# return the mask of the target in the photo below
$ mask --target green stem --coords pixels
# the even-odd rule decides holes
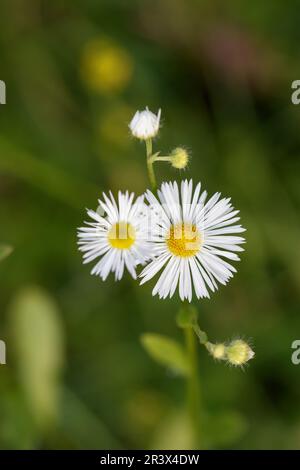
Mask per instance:
[[[208,341],[207,335],[204,331],[203,332],[196,321],[193,325],[193,329],[195,333],[199,340],[200,344],[202,344],[205,346],[207,345]]]
[[[157,187],[155,175],[153,166],[152,155],[152,139],[147,139],[146,142],[147,163],[148,174],[152,190],[155,191]]]
[[[192,434],[192,449],[199,449],[200,441],[200,429],[199,425],[200,419],[200,386],[198,376],[197,348],[196,337],[192,327],[189,327],[185,329],[186,347],[189,360],[190,368],[190,374],[188,380],[188,405]]]
[[[166,161],[170,162],[172,159],[172,157],[170,156],[160,156],[156,154],[151,157],[151,162],[153,163],[157,161]]]

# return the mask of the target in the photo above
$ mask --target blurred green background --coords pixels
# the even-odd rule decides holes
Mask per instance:
[[[186,384],[181,376],[154,363],[141,346],[140,337],[145,332],[165,334],[182,341],[182,333],[175,324],[178,297],[164,301],[151,297],[152,284],[140,287],[127,275],[117,284],[112,276],[105,283],[89,274],[91,266],[83,266],[76,244],[76,228],[84,223],[86,207],[95,209],[102,190],[130,189],[140,194],[148,186],[143,145],[130,137],[127,125],[135,111],[148,105],[153,112],[162,107],[163,126],[154,148],[167,152],[182,144],[193,153],[189,169],[180,174],[163,163],[157,168],[160,180],[188,177],[201,182],[210,194],[219,190],[232,197],[233,205],[240,209],[248,243],[236,276],[208,300],[195,302],[200,314],[200,324],[209,334],[211,340],[224,341],[238,334],[251,339],[257,355],[244,372],[213,361],[202,347],[198,347],[202,416],[202,448],[300,448],[300,368],[291,363],[291,343],[300,337],[299,293],[300,276],[299,221],[300,186],[299,182],[300,108],[291,104],[291,81],[300,78],[299,45],[300,34],[297,2],[252,1],[172,0],[2,0],[0,7],[0,79],[7,83],[7,105],[0,105],[0,243],[11,245],[15,251],[0,263],[0,336],[7,344],[7,365],[0,365],[0,447],[13,449],[50,448],[188,448],[189,430],[185,412]]]

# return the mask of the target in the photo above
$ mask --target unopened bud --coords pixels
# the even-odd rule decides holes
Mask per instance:
[[[184,169],[187,165],[189,160],[189,156],[187,151],[185,149],[181,148],[177,147],[179,148],[174,149],[171,154],[171,164],[174,168],[179,169]]]
[[[206,344],[205,344],[208,351],[213,358],[217,360],[225,360],[226,358],[226,348],[225,344],[221,343],[217,343],[215,344],[210,342],[206,342]]]
[[[152,138],[156,136],[159,130],[160,124],[161,110],[159,110],[157,116],[153,113],[147,108],[143,111],[137,111],[131,121],[129,125],[131,131],[133,136],[141,140],[146,140]]]
[[[218,360],[222,360],[226,358],[226,349],[224,344],[222,343],[218,343],[220,344],[215,344],[211,351],[212,356],[216,359]]]
[[[251,348],[245,341],[239,339],[231,342],[226,348],[226,353],[228,362],[233,365],[237,366],[241,366],[245,364],[251,359],[253,358],[255,354],[253,350]]]

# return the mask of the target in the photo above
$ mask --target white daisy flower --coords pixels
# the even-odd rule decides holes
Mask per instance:
[[[235,235],[246,230],[240,225],[235,225],[239,219],[237,215],[239,211],[233,209],[229,198],[220,198],[220,193],[216,193],[206,203],[207,191],[201,192],[201,186],[199,182],[193,193],[193,182],[185,180],[181,184],[180,192],[176,182],[163,183],[158,193],[158,200],[150,191],[146,191],[146,197],[150,205],[152,212],[158,214],[152,230],[155,241],[156,258],[151,261],[144,269],[141,274],[142,279],[141,284],[150,280],[161,270],[163,270],[153,290],[153,295],[158,294],[160,298],[172,297],[178,285],[181,300],[188,299],[191,303],[193,288],[197,298],[209,297],[209,290],[214,291],[218,288],[217,281],[225,285],[237,270],[224,259],[238,261],[239,257],[235,253],[243,250],[239,245],[245,242],[244,238]]]
[[[79,246],[79,250],[83,252],[83,262],[88,263],[98,258],[100,258],[90,273],[98,275],[105,281],[110,272],[115,272],[115,280],[120,280],[123,275],[125,266],[134,279],[136,278],[136,266],[145,262],[151,256],[151,244],[147,239],[147,206],[143,203],[144,196],[139,197],[133,203],[134,193],[118,193],[118,202],[116,202],[110,191],[109,197],[103,192],[104,201],[99,200],[99,207],[97,211],[87,210],[88,215],[92,218],[92,222],[85,222],[87,226],[78,229]]]
[[[159,130],[161,113],[161,110],[159,110],[157,116],[153,113],[147,108],[143,111],[137,111],[129,125],[130,130],[134,137],[142,140],[146,140],[152,138],[156,136]]]

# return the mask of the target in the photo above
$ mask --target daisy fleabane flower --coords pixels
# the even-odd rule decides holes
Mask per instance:
[[[103,192],[103,200],[99,200],[99,206],[97,212],[90,210],[86,210],[92,221],[86,222],[86,226],[78,229],[78,240],[79,249],[83,253],[83,262],[88,263],[98,258],[100,258],[93,268],[91,274],[98,275],[105,281],[110,272],[114,272],[116,280],[120,280],[123,275],[125,266],[134,279],[136,278],[136,266],[144,263],[150,258],[152,249],[147,237],[147,225],[145,222],[147,218],[147,207],[144,203],[144,196],[139,197],[133,203],[134,193],[121,193],[119,190],[117,203],[110,191],[109,197]]]
[[[209,289],[214,292],[218,287],[217,281],[222,284],[226,284],[236,270],[226,259],[238,262],[239,258],[236,252],[244,251],[239,245],[245,242],[244,238],[235,235],[246,230],[240,225],[235,224],[240,219],[237,215],[239,211],[233,209],[229,198],[221,198],[220,193],[216,193],[207,201],[207,191],[201,192],[201,183],[197,184],[193,193],[193,182],[185,180],[181,184],[180,190],[176,182],[163,183],[158,193],[158,200],[149,189],[145,196],[149,203],[151,212],[157,215],[152,224],[152,234],[155,240],[155,252],[156,256],[144,269],[140,275],[142,279],[141,284],[147,282],[162,270],[159,278],[153,290],[153,295],[158,294],[160,298],[172,297],[178,287],[181,300],[187,299],[191,302],[194,291],[197,298],[209,297]]]
[[[131,121],[129,127],[133,136],[141,140],[145,140],[150,139],[156,136],[159,130],[160,124],[161,110],[159,110],[157,116],[153,113],[147,108],[143,111],[137,111]]]

